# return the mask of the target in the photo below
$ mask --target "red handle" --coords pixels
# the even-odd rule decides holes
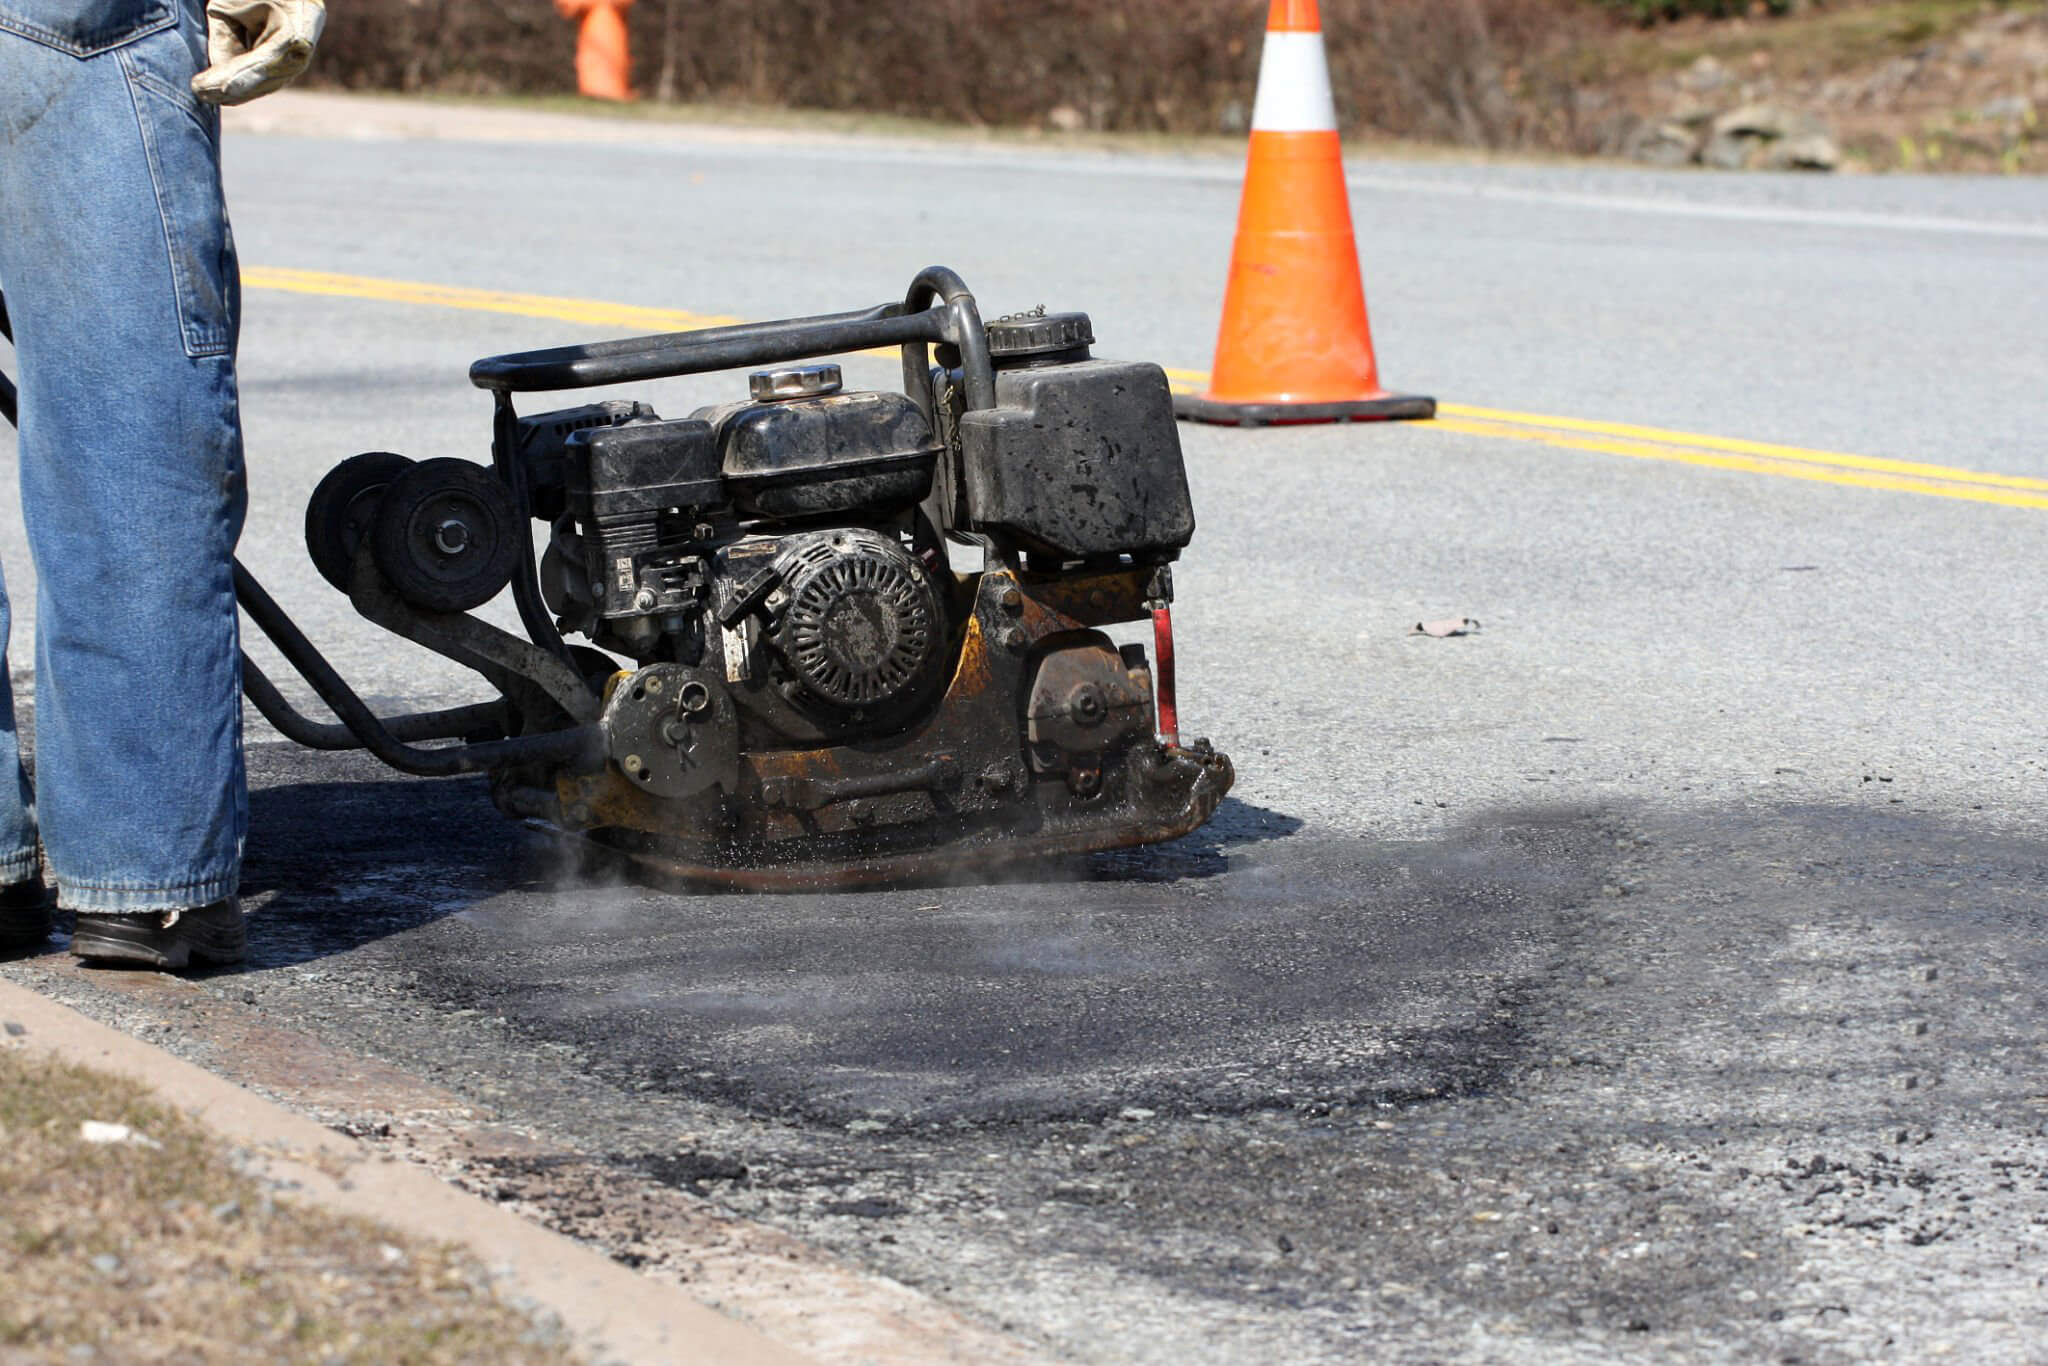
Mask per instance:
[[[1177,748],[1180,744],[1175,685],[1173,633],[1171,606],[1161,605],[1151,610],[1155,636],[1155,675],[1154,686],[1159,737],[1167,746]]]

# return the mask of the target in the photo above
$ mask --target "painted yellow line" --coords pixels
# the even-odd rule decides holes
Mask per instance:
[[[1442,416],[1430,425],[1439,429],[1473,435],[1536,442],[1556,447],[1811,481],[1851,487],[1902,492],[2021,508],[2048,509],[2048,493],[2033,493],[1969,482],[1941,480],[1852,469],[1790,459],[1773,459],[1619,438],[1584,435]],[[1958,470],[1950,479],[1970,473]]]
[[[597,327],[630,329],[636,333],[661,334],[737,324],[745,320],[735,316],[706,314],[557,296],[538,295],[272,267],[247,267],[241,273],[243,287],[496,313],[520,317],[552,319]],[[886,347],[853,353],[892,358],[898,353]]]
[[[242,271],[243,287],[477,311],[564,321],[599,327],[625,327],[651,332],[686,331],[741,322],[740,318],[561,297],[429,284],[332,273],[253,266]]]
[[[1847,486],[1889,490],[2028,508],[2048,507],[2048,487],[2048,479],[1980,472],[1957,467],[1864,456],[1610,422],[1527,413],[1446,402],[1439,403],[1436,421],[1415,425],[1499,439],[1530,441],[1557,447],[1801,479]],[[1208,372],[1168,368],[1169,383],[1175,392],[1196,392],[1208,382]],[[1972,486],[2014,494],[1972,493]]]
[[[1555,447],[1856,487],[1918,494],[2015,507],[2048,509],[2048,479],[1990,473],[1920,462],[1904,461],[1617,423],[1442,402],[1437,421],[1411,425],[1499,439],[1529,441]],[[740,322],[736,317],[578,299],[271,267],[249,267],[242,272],[244,287],[485,312],[647,332],[685,331]],[[1209,382],[1208,371],[1169,368],[1165,371],[1175,392],[1193,392]]]
[[[1621,438],[1676,447],[1761,457],[1771,460],[1824,465],[1888,475],[2034,491],[2048,492],[2048,479],[1994,474],[1919,462],[1909,462],[1736,439],[1709,436],[1617,423],[1531,414],[1451,403],[1439,404],[1440,416],[1481,420],[1520,428],[1532,427]]]

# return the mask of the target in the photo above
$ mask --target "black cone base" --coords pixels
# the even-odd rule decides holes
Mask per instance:
[[[1202,395],[1174,395],[1173,405],[1176,418],[1211,424],[1250,427],[1304,424],[1429,419],[1435,416],[1436,402],[1432,397],[1392,395],[1352,401],[1317,403],[1245,403],[1217,401]]]

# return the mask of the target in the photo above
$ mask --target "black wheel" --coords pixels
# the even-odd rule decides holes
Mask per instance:
[[[366,452],[341,461],[321,480],[306,506],[305,539],[310,558],[321,576],[340,592],[347,593],[355,554],[374,522],[377,506],[390,483],[415,463],[405,456],[392,452]]]
[[[518,561],[518,539],[525,527],[510,490],[492,471],[460,459],[441,458],[422,461],[395,478],[384,494],[371,529],[371,547],[379,568],[404,600],[427,611],[464,612],[488,601],[507,585]]]

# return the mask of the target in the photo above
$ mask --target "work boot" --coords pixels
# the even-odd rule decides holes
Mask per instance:
[[[241,962],[246,952],[245,918],[238,897],[230,897],[197,908],[129,914],[78,912],[71,948],[73,955],[87,962],[146,966],[175,971],[194,963],[223,965]]]
[[[0,888],[0,954],[34,949],[46,941],[52,929],[51,897],[40,879],[34,878]]]

